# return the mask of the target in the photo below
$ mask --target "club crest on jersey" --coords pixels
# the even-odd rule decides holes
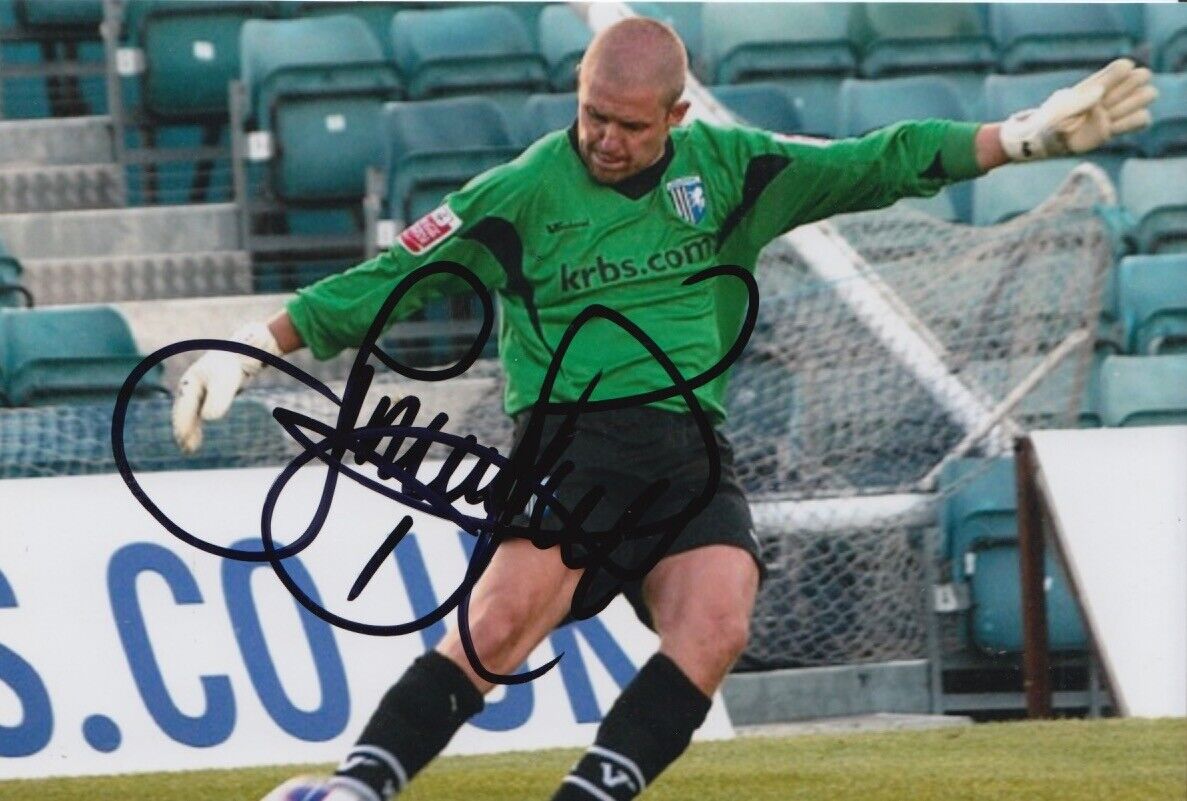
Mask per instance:
[[[700,176],[691,176],[677,179],[666,184],[666,189],[676,211],[685,220],[694,225],[698,224],[706,215],[707,205],[703,182]]]
[[[406,228],[399,236],[399,241],[407,251],[413,255],[419,255],[425,252],[460,229],[462,221],[447,205],[443,204]]]

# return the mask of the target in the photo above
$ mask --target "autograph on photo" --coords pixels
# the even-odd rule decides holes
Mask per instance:
[[[558,547],[567,568],[584,571],[572,598],[571,613],[577,620],[594,616],[609,604],[615,592],[590,597],[596,577],[610,575],[615,588],[644,576],[662,558],[685,525],[710,504],[721,477],[720,456],[711,421],[693,391],[723,374],[741,355],[757,321],[758,290],[752,273],[733,265],[709,267],[685,279],[685,284],[734,279],[742,282],[748,294],[747,311],[733,344],[712,367],[696,377],[684,377],[653,339],[623,314],[597,303],[584,308],[565,329],[546,372],[538,402],[531,407],[521,441],[509,456],[479,442],[474,435],[461,436],[444,431],[449,416],[439,413],[425,426],[415,424],[421,405],[416,396],[381,397],[361,426],[364,401],[376,375],[370,356],[401,377],[423,381],[444,381],[466,373],[482,352],[493,328],[494,308],[490,294],[470,271],[456,262],[438,261],[411,272],[389,294],[359,347],[340,398],[323,383],[279,357],[241,343],[216,339],[191,339],[163,347],[144,358],[122,385],[112,414],[112,448],[118,471],[134,497],[166,530],[185,543],[222,558],[269,563],[285,588],[309,611],[332,625],[363,634],[391,636],[421,631],[457,609],[460,636],[475,672],[494,683],[515,684],[535,680],[554,666],[561,656],[534,670],[512,675],[493,674],[481,666],[469,629],[469,596],[503,540],[513,537],[527,538],[539,549]],[[172,521],[140,485],[128,460],[124,435],[128,407],[138,382],[160,362],[184,352],[222,350],[256,358],[295,379],[339,407],[334,425],[280,406],[272,415],[302,450],[281,471],[265,497],[260,522],[261,550],[222,547],[208,542]],[[300,587],[283,562],[310,547],[324,526],[341,475],[412,510],[453,523],[476,538],[476,546],[460,584],[436,609],[410,622],[384,625],[352,620],[327,609]],[[558,501],[555,493],[575,466],[564,458],[566,445],[583,413],[643,406],[676,396],[685,402],[701,436],[710,467],[702,491],[677,512],[661,519],[643,519],[668,488],[664,479],[643,487],[608,530],[589,530],[584,523],[601,500],[602,488],[594,487],[569,509]],[[450,274],[466,282],[481,301],[483,315],[479,332],[465,355],[456,363],[440,369],[422,369],[403,364],[377,344],[389,318],[407,292],[420,281]],[[666,372],[671,384],[639,395],[592,401],[601,374],[596,374],[576,401],[551,401],[554,385],[573,339],[592,320],[606,320],[634,338]],[[302,534],[291,544],[278,546],[273,533],[274,511],[290,479],[316,459],[328,466],[316,511]],[[405,514],[368,561],[347,594],[354,601],[412,528],[412,517]],[[621,565],[612,558],[617,545],[634,538],[654,538],[655,544],[637,564]],[[422,463],[434,444],[448,453],[433,477],[419,477]],[[558,430],[545,442],[543,436],[544,417],[563,418]],[[454,506],[459,500],[482,508],[483,516],[468,514]],[[455,482],[455,475],[467,456],[474,460],[466,476]],[[375,478],[348,465],[349,456],[356,466],[371,465]]]

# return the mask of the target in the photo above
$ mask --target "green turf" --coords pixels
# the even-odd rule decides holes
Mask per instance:
[[[988,801],[1182,801],[1187,799],[1187,720],[1056,721],[998,723],[939,730],[774,738],[743,738],[728,742],[698,744],[643,797],[649,801],[954,801],[965,798]],[[269,788],[297,772],[319,771],[318,766],[35,781],[0,782],[1,801],[257,801]],[[525,801],[549,798],[557,782],[579,752],[570,750],[441,759],[422,775],[400,801]]]

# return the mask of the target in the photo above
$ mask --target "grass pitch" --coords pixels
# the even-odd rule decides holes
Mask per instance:
[[[936,730],[740,739],[696,745],[642,797],[651,801],[933,801],[1024,799],[1030,801],[1187,801],[1187,719],[1024,722],[998,723]],[[284,779],[299,772],[327,772],[328,765],[32,781],[0,782],[0,801],[254,801]],[[526,801],[549,798],[579,750],[554,750],[438,760],[416,780],[400,801]]]

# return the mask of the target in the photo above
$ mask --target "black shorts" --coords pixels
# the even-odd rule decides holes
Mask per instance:
[[[650,616],[642,597],[642,580],[646,571],[663,557],[714,544],[732,545],[748,552],[765,576],[749,506],[735,474],[732,448],[720,430],[712,431],[720,457],[720,476],[715,489],[709,488],[710,466],[709,448],[691,415],[646,407],[585,413],[579,417],[561,460],[573,462],[573,470],[553,493],[563,509],[572,512],[591,489],[600,487],[604,494],[581,524],[601,552],[586,570],[586,600],[594,603],[622,592],[645,624],[651,626]],[[622,523],[624,510],[636,503],[644,489],[662,479],[670,483],[638,517],[639,531]],[[544,533],[562,528],[560,518],[545,506],[538,516],[538,529]],[[544,420],[541,448],[553,439],[564,418],[549,415]],[[514,447],[520,448],[530,414],[525,412],[516,419]],[[580,557],[589,556],[589,548],[566,537],[562,546]],[[513,519],[516,526],[528,526],[531,516],[525,512]],[[673,521],[648,533],[645,527],[663,520]]]

